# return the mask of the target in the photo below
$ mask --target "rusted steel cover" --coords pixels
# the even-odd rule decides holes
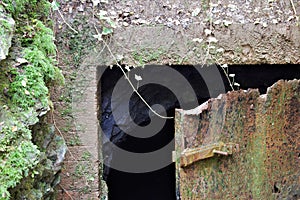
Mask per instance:
[[[176,173],[178,194],[182,200],[219,199],[300,199],[300,99],[300,79],[291,81],[279,81],[271,87],[265,95],[260,95],[257,90],[239,91],[230,92],[215,99],[211,99],[204,105],[190,111],[176,110],[175,129],[176,151],[174,157],[176,161]],[[239,150],[228,156],[216,155],[212,157],[196,161],[187,166],[182,165],[181,158],[185,149],[195,149],[220,142],[238,144]]]

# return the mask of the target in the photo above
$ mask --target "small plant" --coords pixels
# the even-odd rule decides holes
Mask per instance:
[[[83,177],[87,172],[87,168],[84,164],[80,163],[77,165],[76,164],[74,175],[78,177]]]
[[[75,136],[71,139],[69,140],[68,145],[71,146],[78,146],[82,144],[81,140],[80,140],[79,136],[75,135],[77,136]]]
[[[22,12],[25,8],[26,4],[32,3],[30,4],[35,4],[38,2],[35,0],[30,0],[32,1],[24,0],[16,0],[13,2],[10,0],[3,0],[3,2],[6,6],[5,7],[8,12],[14,14],[12,15],[17,15]]]
[[[86,151],[84,153],[83,151],[82,159],[88,161],[91,157],[92,156],[90,152]]]
[[[30,65],[25,68],[25,73],[22,74],[18,72],[15,74],[17,74],[15,78],[14,82],[12,82],[9,88],[9,93],[11,97],[12,103],[13,105],[17,105],[23,109],[24,110],[28,109],[28,107],[31,107],[40,102],[45,108],[48,104],[48,89],[45,84],[42,74],[32,66]]]
[[[232,90],[234,90],[234,88],[235,86],[238,90],[240,86],[240,84],[236,82],[235,81],[235,74],[230,74],[228,70],[228,66],[227,64],[223,64],[222,66],[221,64],[221,67],[225,75],[226,76]]]
[[[61,115],[63,117],[69,116],[70,118],[72,115],[72,108],[68,107],[69,108],[64,108],[66,109],[62,110]]]
[[[97,29],[97,34],[92,36],[95,38],[99,41],[102,41],[104,36],[107,36],[113,34],[114,29],[117,27],[115,21],[110,18],[112,17],[109,17],[107,11],[102,10],[101,9],[99,13],[95,15],[100,21],[100,22],[102,25],[102,30],[101,34]]]
[[[158,60],[165,52],[164,50],[159,48],[160,49],[154,50],[146,50],[144,49],[138,52],[139,51],[134,51],[132,54],[133,59],[137,61],[138,62],[140,66],[144,66],[145,64],[149,62]]]

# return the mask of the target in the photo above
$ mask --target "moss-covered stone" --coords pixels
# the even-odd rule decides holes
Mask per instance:
[[[45,115],[50,109],[51,104],[49,100],[48,87],[54,83],[63,83],[63,78],[60,71],[55,65],[56,48],[54,42],[54,36],[52,30],[46,26],[49,22],[48,15],[50,3],[44,0],[40,1],[17,0],[13,1],[4,0],[2,3],[6,7],[0,7],[0,30],[4,35],[8,45],[3,45],[1,36],[0,38],[0,49],[4,56],[0,57],[0,98],[0,169],[0,200],[15,199],[53,199],[53,189],[59,181],[58,174],[60,166],[66,151],[66,146],[63,139],[58,136],[54,136],[54,129],[48,127],[44,121],[39,123],[41,117]],[[7,23],[2,19],[11,20]],[[13,40],[13,45],[10,47],[11,40]]]
[[[7,54],[8,56],[9,49],[11,46],[11,41],[12,39],[15,26],[15,22],[13,18],[8,14],[5,12],[3,7],[1,5],[0,7],[0,61],[6,58]]]

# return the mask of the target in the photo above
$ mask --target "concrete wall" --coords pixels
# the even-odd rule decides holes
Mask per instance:
[[[255,64],[266,63],[273,64],[300,63],[299,51],[300,43],[300,29],[299,24],[300,2],[287,0],[275,1],[262,1],[258,0],[246,1],[231,1],[227,0],[221,1],[209,1],[205,0],[199,1],[174,0],[164,1],[144,1],[140,0],[132,1],[127,0],[123,1],[111,1],[106,7],[109,16],[116,21],[118,25],[108,42],[113,54],[124,64],[133,65],[141,65],[153,63],[158,64],[197,64],[208,63]],[[116,62],[106,49],[101,58],[104,64],[109,65]]]
[[[300,64],[300,29],[299,24],[300,2],[287,0],[276,1],[248,0],[244,1],[214,0],[191,1],[183,0],[156,1],[146,0],[126,0],[122,1],[112,0],[105,4],[101,4],[101,9],[107,11],[109,16],[117,22],[117,27],[112,35],[105,38],[107,46],[102,43],[96,52],[92,52],[86,60],[91,65],[100,65],[107,66],[115,64],[116,60],[122,64],[137,66],[152,64],[200,64],[204,63],[237,64]],[[194,183],[199,179],[187,175],[184,180]],[[182,188],[183,195],[187,195],[187,187],[193,188],[195,186],[186,184]],[[256,92],[250,92],[256,99],[260,95]],[[241,187],[235,187],[233,191],[239,191]],[[241,93],[236,95],[248,96],[248,94]],[[255,184],[261,185],[266,179],[261,182]],[[198,199],[197,195],[190,199]],[[225,188],[221,194],[225,194]],[[237,180],[232,179],[233,183]]]

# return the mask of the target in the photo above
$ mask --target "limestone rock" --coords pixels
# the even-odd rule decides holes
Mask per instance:
[[[11,41],[13,36],[15,24],[15,21],[9,15],[5,13],[3,9],[0,6],[0,61],[6,58],[7,54],[8,56],[9,49],[11,46]]]

